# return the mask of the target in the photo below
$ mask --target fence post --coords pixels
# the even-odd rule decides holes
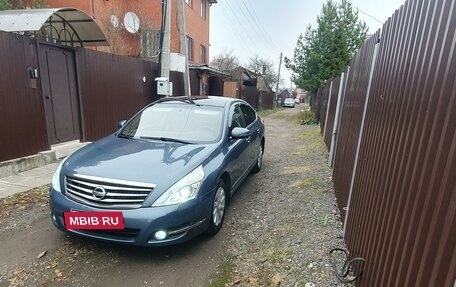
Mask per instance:
[[[331,98],[333,82],[332,80],[331,82],[328,96],[328,100],[326,112],[325,121],[323,129],[323,139],[325,139],[327,123],[328,119],[329,110],[331,102]]]
[[[337,149],[339,138],[337,135],[339,131],[340,124],[342,117],[343,109],[345,101],[347,87],[348,85],[348,78],[350,74],[350,66],[348,66],[346,75],[345,76],[345,81],[341,83],[343,83],[343,88],[340,99],[340,105],[339,110],[335,112],[339,114],[336,114],[337,118],[335,118],[334,129],[333,127],[333,132],[335,132],[334,137],[335,137],[334,144],[331,166],[333,165],[335,156],[337,153]]]
[[[333,159],[335,143],[337,129],[339,121],[339,116],[341,107],[341,100],[343,93],[345,74],[346,73],[342,72],[339,86],[338,95],[335,114],[333,127],[331,140],[330,144],[330,148],[328,160],[328,164],[331,168],[333,164]]]
[[[372,64],[369,77],[369,81],[367,89],[366,96],[360,130],[356,151],[353,170],[349,191],[349,195],[346,208],[345,207],[346,212],[345,217],[343,229],[343,237],[346,238],[347,227],[348,219],[353,191],[353,187],[357,168],[360,149],[361,142],[364,130],[366,116],[369,99],[373,76],[376,64],[376,60],[378,55],[379,45],[379,41],[377,41],[374,48],[374,52],[372,60]]]

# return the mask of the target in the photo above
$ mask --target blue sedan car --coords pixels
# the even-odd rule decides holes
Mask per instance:
[[[118,131],[75,152],[61,163],[54,174],[50,194],[50,205],[52,222],[58,229],[90,238],[141,246],[163,245],[183,242],[201,233],[216,234],[222,226],[231,196],[249,174],[261,171],[265,143],[263,121],[246,101],[221,97],[198,97],[192,98],[174,97],[161,99],[147,106],[129,120],[121,124]],[[116,221],[106,221],[102,229],[99,215],[116,214]],[[74,214],[92,216],[76,218]],[[120,223],[120,225],[110,228],[110,224]]]

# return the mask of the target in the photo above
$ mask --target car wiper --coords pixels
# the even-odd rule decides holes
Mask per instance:
[[[118,134],[118,137],[122,138],[131,139],[134,137],[130,135],[121,134]]]
[[[144,139],[146,139],[159,140],[167,142],[173,142],[185,144],[192,144],[194,143],[190,142],[173,138],[163,137],[152,137],[142,136],[139,138]]]

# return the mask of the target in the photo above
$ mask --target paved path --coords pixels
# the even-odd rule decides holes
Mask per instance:
[[[58,164],[59,163],[54,163],[47,165],[20,173],[16,175],[0,178],[0,199],[17,193],[29,190],[33,188],[37,187],[51,183],[53,174]]]

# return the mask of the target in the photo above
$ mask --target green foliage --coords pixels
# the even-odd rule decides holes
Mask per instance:
[[[330,217],[332,216],[326,215],[322,216],[320,216],[319,220],[322,225],[326,225],[330,223],[332,218]]]
[[[233,280],[234,269],[234,265],[231,258],[229,258],[225,263],[223,267],[223,269],[219,276],[208,286],[213,287],[223,287],[229,285],[230,285]]]
[[[23,1],[24,0],[18,0],[17,2],[17,6],[16,4],[15,9],[26,9],[26,7]]]
[[[3,10],[8,10],[12,8],[12,6],[9,0],[0,0],[0,11]]]
[[[351,3],[347,0],[343,0],[338,5],[331,0],[328,0],[323,6],[321,13],[317,18],[317,29],[308,26],[305,33],[299,36],[292,59],[285,58],[285,66],[293,71],[293,80],[297,86],[314,93],[328,78],[337,77],[348,64],[354,53],[364,42],[366,38],[367,28],[366,23],[358,21],[358,13],[353,10]]]
[[[0,12],[1,10],[20,9],[25,9],[27,8],[25,4],[24,5],[24,0],[0,0]],[[29,4],[31,4],[31,8],[35,9],[38,8],[46,8],[47,6],[45,2],[45,0],[34,0]]]
[[[301,111],[299,115],[300,123],[303,125],[309,125],[318,124],[318,122],[315,117],[315,115],[313,112],[309,111]]]

